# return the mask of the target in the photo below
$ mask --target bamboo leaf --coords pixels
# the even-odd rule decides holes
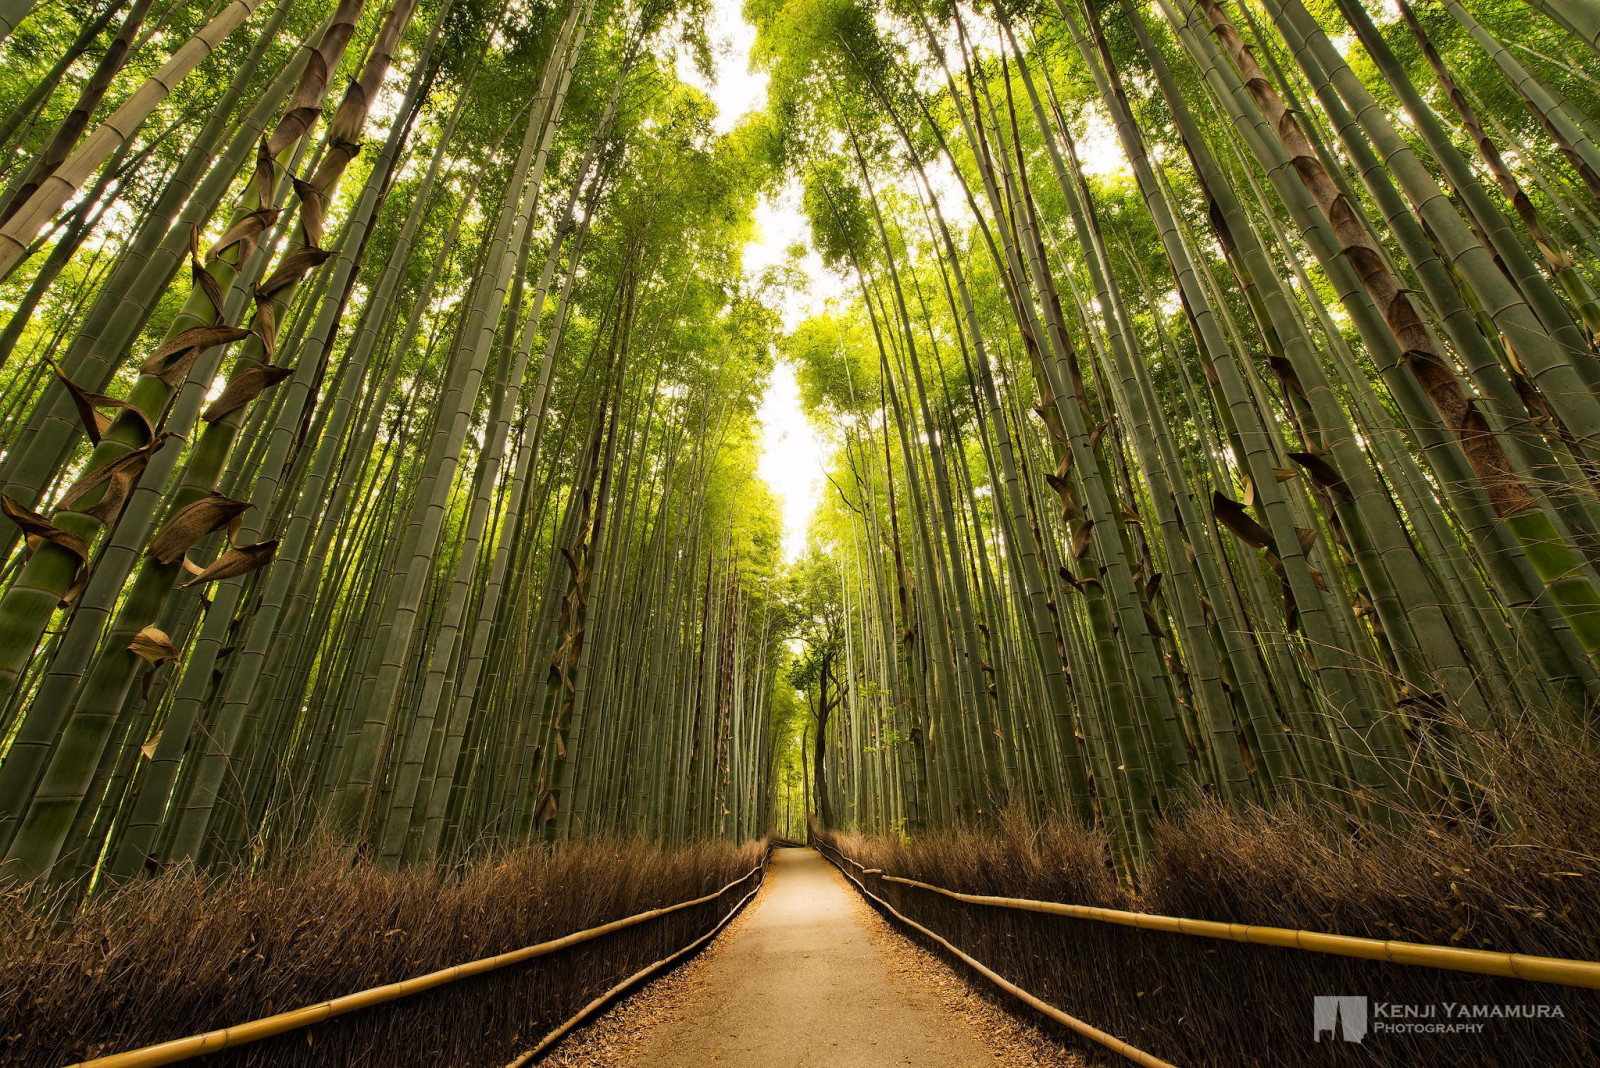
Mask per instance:
[[[147,625],[136,634],[128,650],[153,667],[179,659],[179,651],[172,643],[167,633],[153,625]]]
[[[1213,513],[1216,519],[1247,544],[1259,549],[1272,549],[1275,544],[1271,534],[1247,513],[1245,506],[1217,492],[1213,492]]]
[[[86,473],[64,493],[57,507],[78,512],[94,518],[107,525],[120,513],[123,503],[138,481],[149,461],[173,435],[162,432],[143,447],[123,454]],[[75,507],[76,503],[97,488],[103,490],[96,503],[84,508]]]
[[[208,534],[236,522],[237,518],[253,505],[214,493],[192,503],[171,516],[148,546],[145,555],[164,565],[171,565],[181,560],[186,552]]]
[[[100,409],[124,410],[136,413],[149,432],[149,422],[141,411],[121,400],[87,391],[71,380],[60,366],[53,360],[48,360],[49,364],[59,381],[65,386],[73,400],[86,434],[94,444],[99,444],[101,437],[111,424],[111,418],[101,414]]]
[[[273,560],[279,544],[278,538],[245,546],[232,546],[210,565],[197,571],[192,579],[177,585],[179,590],[223,579],[244,575],[266,566]]]
[[[250,403],[264,391],[292,374],[293,368],[261,364],[254,364],[232,378],[219,396],[205,411],[202,417],[208,422],[216,422]]]

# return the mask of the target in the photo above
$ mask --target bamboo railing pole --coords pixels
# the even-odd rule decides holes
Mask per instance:
[[[966,903],[1070,917],[1156,931],[1380,961],[1600,990],[1600,962],[1441,946],[1256,925],[1209,921],[1026,899],[964,894],[864,867],[845,856],[865,874],[875,874],[886,881],[912,886]]]
[[[550,1032],[532,1049],[510,1062],[506,1068],[523,1068],[532,1062],[597,1010],[618,995],[691,953],[714,938],[737,916],[760,889],[759,885],[744,896],[712,930],[669,956],[651,964],[629,976],[588,1003],[574,1015]]]
[[[67,1068],[154,1068],[268,1038],[375,1005],[394,1001],[434,988],[563,950],[626,928],[713,900],[764,870],[765,857],[762,863],[718,890],[704,896],[638,914],[541,943],[328,1000],[321,1003],[237,1025],[75,1064]]]
[[[1131,1061],[1149,1068],[1177,1068],[1172,1063],[1141,1050],[1051,1005],[1001,976],[961,950],[940,935],[905,916],[886,901],[869,891],[860,881],[836,864],[841,872],[865,895],[880,905],[898,920],[938,943],[998,987],[1059,1023]],[[861,869],[864,874],[877,869]]]

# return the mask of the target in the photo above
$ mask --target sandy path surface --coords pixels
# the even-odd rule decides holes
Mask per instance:
[[[699,1068],[709,1064],[756,1068],[886,1068],[890,1066],[999,1066],[962,1019],[947,1011],[930,991],[895,971],[869,930],[856,899],[839,874],[813,849],[785,849],[774,852],[766,889],[708,964],[703,981],[688,992],[680,1009],[653,1031],[630,1063],[653,1068]]]
[[[541,1068],[644,1068],[729,1065],[792,1068],[914,1065],[944,1068],[1088,1068],[1090,1061],[1001,1007],[1009,1002],[980,980],[971,980],[893,929],[814,850],[775,851],[769,875],[755,900],[703,951],[684,965],[651,982],[578,1031],[541,1062]]]

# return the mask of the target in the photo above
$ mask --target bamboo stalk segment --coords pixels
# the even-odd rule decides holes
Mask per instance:
[[[234,0],[172,54],[168,61],[122,104],[51,174],[18,213],[0,231],[0,278],[17,263],[40,228],[56,211],[77,193],[88,178],[120,146],[129,141],[157,107],[187,75],[260,6],[263,0]]]

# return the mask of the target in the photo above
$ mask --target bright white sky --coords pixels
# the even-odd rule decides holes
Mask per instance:
[[[763,454],[757,468],[781,504],[784,528],[783,548],[786,561],[795,561],[805,550],[811,518],[826,484],[825,467],[832,450],[802,412],[794,366],[778,362],[758,412],[764,428]],[[851,290],[847,279],[828,270],[810,245],[808,224],[800,208],[802,190],[793,179],[777,194],[763,197],[755,212],[757,235],[744,249],[744,272],[752,282],[767,268],[785,261],[790,247],[799,243],[808,249],[800,265],[809,285],[785,292],[779,303],[786,331]],[[713,80],[708,85],[685,55],[676,64],[680,79],[705,91],[718,107],[715,128],[724,133],[733,129],[744,114],[765,107],[767,74],[749,69],[755,30],[742,19],[742,0],[714,0],[707,29],[713,52]],[[1098,176],[1127,169],[1113,130],[1102,117],[1092,115],[1077,146],[1084,173]],[[963,219],[969,213],[953,179],[936,162],[929,166],[932,184],[948,219]]]
[[[804,552],[810,521],[825,485],[825,466],[829,449],[802,412],[794,367],[782,361],[775,368],[758,413],[764,428],[763,452],[758,469],[780,502],[784,527],[783,548],[785,560],[793,562]],[[744,250],[745,278],[754,281],[768,267],[785,261],[789,247],[800,242],[809,248],[801,265],[811,283],[808,289],[787,291],[780,304],[786,331],[819,310],[827,299],[845,292],[844,281],[827,270],[809,244],[808,224],[800,208],[800,188],[793,181],[778,194],[762,198],[755,212],[757,236]],[[740,0],[715,0],[708,28],[714,59],[714,82],[707,85],[687,58],[679,58],[678,77],[707,91],[719,110],[714,124],[720,133],[732,130],[742,115],[765,106],[767,75],[749,70],[749,57],[756,31],[742,19]]]

